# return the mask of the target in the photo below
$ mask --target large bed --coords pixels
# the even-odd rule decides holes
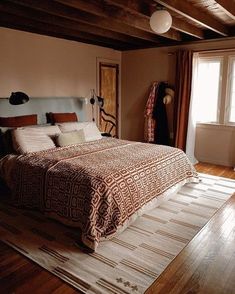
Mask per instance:
[[[46,215],[61,222],[66,225],[81,229],[83,243],[91,249],[95,251],[100,241],[114,236],[122,231],[140,215],[145,211],[156,206],[161,198],[167,197],[186,183],[198,181],[197,173],[183,151],[172,147],[108,138],[102,138],[69,146],[53,148],[21,155],[13,154],[8,154],[0,160],[0,175],[4,180],[11,191],[11,201],[16,206],[39,210]]]

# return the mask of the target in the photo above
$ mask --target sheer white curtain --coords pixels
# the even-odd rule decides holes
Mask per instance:
[[[186,149],[186,153],[192,164],[196,164],[198,161],[195,157],[194,153],[195,147],[196,127],[196,113],[195,109],[197,109],[196,90],[196,85],[198,70],[199,53],[194,53],[193,56],[193,69],[192,78],[191,95],[189,113],[188,128],[187,132]]]

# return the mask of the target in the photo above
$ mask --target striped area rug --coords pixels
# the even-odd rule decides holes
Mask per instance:
[[[137,294],[144,293],[174,258],[188,243],[212,216],[235,191],[235,181],[210,175],[200,174],[201,182],[197,184],[187,184],[176,194],[169,199],[163,202],[159,206],[140,217],[129,227],[117,237],[109,241],[102,242],[96,253],[85,253],[76,246],[74,240],[79,239],[79,233],[75,230],[43,217],[40,213],[13,208],[0,203],[0,236],[2,241],[75,287],[84,293],[110,293],[125,294],[132,293]]]

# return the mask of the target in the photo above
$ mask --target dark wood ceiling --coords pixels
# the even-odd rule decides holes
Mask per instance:
[[[235,36],[235,0],[0,0],[0,26],[20,30],[66,39],[107,47],[119,50],[125,50],[173,45],[179,44],[183,42],[210,39],[231,37]],[[149,23],[149,19],[152,13],[156,10],[158,6],[163,6],[171,13],[173,20],[171,29],[166,34],[158,35],[151,30]]]

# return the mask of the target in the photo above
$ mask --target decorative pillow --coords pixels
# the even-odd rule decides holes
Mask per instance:
[[[51,138],[42,131],[38,129],[34,128],[20,128],[18,129],[12,130],[12,135],[13,145],[16,152],[21,154],[25,154],[27,153],[40,151],[49,149],[54,148],[56,147],[54,143]]]
[[[36,125],[37,123],[37,114],[33,114],[31,115],[18,116],[12,117],[0,117],[0,126],[5,127],[19,127],[31,125]]]
[[[82,129],[80,130],[69,132],[62,133],[58,135],[56,139],[57,145],[61,147],[71,145],[85,142],[85,138],[83,130]]]
[[[85,141],[90,141],[97,140],[102,138],[101,134],[96,125],[95,122],[73,122],[69,123],[64,123],[58,124],[59,127],[62,132],[62,133],[67,132],[83,129],[85,138]]]
[[[77,122],[78,120],[77,114],[75,112],[71,113],[58,113],[48,112],[50,113],[46,113],[47,121],[49,123],[55,124],[56,123],[73,122]]]

